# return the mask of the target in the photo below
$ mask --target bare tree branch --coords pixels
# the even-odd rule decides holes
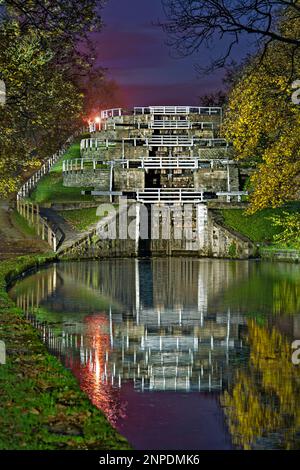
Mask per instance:
[[[200,49],[202,45],[217,50],[216,44],[221,43],[223,48],[221,56],[212,60],[211,69],[223,67],[228,64],[234,48],[238,46],[243,36],[248,35],[252,36],[260,47],[266,48],[273,42],[285,44],[297,49],[300,48],[300,38],[294,36],[287,28],[281,29],[279,20],[284,12],[288,12],[292,21],[300,18],[300,0],[162,0],[163,6],[168,20],[161,25],[168,34],[170,39],[169,44],[174,47],[180,55],[189,55]]]

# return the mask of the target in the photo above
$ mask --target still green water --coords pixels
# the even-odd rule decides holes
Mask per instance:
[[[300,267],[294,264],[247,261],[180,259],[86,261],[54,264],[17,282],[10,293],[40,331],[47,346],[77,377],[81,387],[136,449],[300,449],[300,366],[292,363],[292,342],[300,337]]]

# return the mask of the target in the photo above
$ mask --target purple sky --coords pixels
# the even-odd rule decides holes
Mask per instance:
[[[170,105],[174,104],[185,105],[194,105],[199,103],[199,95],[219,89],[222,83],[220,71],[208,76],[199,76],[194,68],[196,64],[208,64],[211,51],[204,49],[196,55],[184,58],[176,58],[174,52],[166,44],[167,36],[161,29],[153,24],[159,20],[164,21],[164,14],[160,0],[109,0],[102,12],[102,16],[105,26],[101,34],[97,37],[99,60],[101,64],[109,69],[109,76],[115,80],[121,87],[128,106],[157,105]]]

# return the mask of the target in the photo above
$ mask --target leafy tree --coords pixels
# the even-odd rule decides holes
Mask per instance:
[[[42,159],[56,151],[69,135],[82,125],[81,117],[84,110],[84,85],[92,75],[104,84],[105,80],[103,69],[95,65],[95,54],[88,34],[101,26],[99,11],[102,3],[95,0],[63,1],[34,0],[28,1],[18,0],[10,1],[0,1],[0,62],[1,78],[5,81],[7,92],[6,106],[0,109],[0,194],[4,195],[16,190],[20,176],[25,170],[39,166]]]
[[[227,93],[222,90],[216,91],[218,92],[203,95],[199,97],[200,105],[205,107],[216,106],[221,107],[226,103],[227,99]]]
[[[300,73],[300,51],[295,51],[294,46],[281,43],[273,43],[269,47],[262,60],[261,56],[256,57],[245,67],[243,75],[235,85],[230,95],[227,115],[224,126],[227,138],[233,141],[236,152],[238,158],[256,164],[256,171],[251,180],[253,191],[250,199],[252,212],[270,206],[275,207],[280,206],[288,201],[299,197],[300,183],[300,107],[292,103],[292,90],[291,85]],[[294,35],[300,36],[300,17],[292,20],[289,15],[283,18],[280,27],[282,31],[288,30]]]
[[[298,212],[292,213],[286,211],[285,210],[281,216],[273,216],[271,220],[274,226],[280,227],[280,233],[274,236],[275,242],[281,245],[287,246],[287,247],[291,246],[298,249],[300,248],[300,215]]]

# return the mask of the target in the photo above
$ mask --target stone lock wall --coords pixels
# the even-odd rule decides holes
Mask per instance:
[[[115,167],[114,172],[114,189],[117,191],[125,190],[123,191],[134,191],[137,189],[145,189],[145,171],[142,169],[130,169],[118,167]]]
[[[85,169],[82,171],[76,171],[65,173],[63,179],[63,186],[70,187],[94,187],[100,190],[109,191],[110,185],[110,169]]]
[[[141,222],[146,206],[132,202],[129,216],[125,210],[122,215],[131,227],[131,237],[119,237],[119,217],[111,216],[100,221],[103,227],[108,227],[108,223],[114,221],[117,237],[113,239],[103,239],[98,233],[92,233],[83,240],[74,245],[66,252],[61,255],[70,258],[97,258],[123,256],[187,256],[243,259],[247,259],[256,255],[256,248],[250,240],[223,226],[214,214],[214,212],[209,210],[205,204],[200,204],[193,206],[189,216],[183,225],[181,216],[182,206],[177,206],[174,213],[174,207],[165,206],[155,207],[158,211],[155,217],[150,216],[142,226]]]
[[[229,159],[233,158],[233,153],[232,149],[220,148],[216,147],[210,148],[209,147],[205,148],[195,145],[193,149],[193,156],[205,159]]]
[[[115,159],[122,159],[122,143],[117,143],[113,146],[105,147],[84,149],[81,153],[81,158],[95,158],[109,161]],[[145,158],[149,157],[149,149],[144,146],[135,146],[131,143],[125,143],[124,150],[124,159],[136,159]]]
[[[204,188],[207,191],[217,192],[228,191],[228,178],[227,169],[218,169],[202,168],[194,172],[194,186],[196,190],[200,190]],[[229,175],[230,187],[231,191],[239,191],[239,173],[237,168],[229,166]]]
[[[160,174],[160,181],[161,187],[172,188],[193,188],[194,186],[193,173],[191,170],[181,170],[181,173],[176,170],[176,173],[173,169],[170,173],[172,175],[170,179],[168,175],[169,173],[168,169],[164,171],[166,172]]]
[[[164,213],[156,224],[160,234],[160,238],[150,242],[150,251],[152,256],[192,256],[239,259],[247,259],[256,255],[256,248],[250,240],[235,232],[226,228],[216,218],[212,212],[208,210],[206,205],[200,203],[198,206],[194,206],[191,220],[187,220],[185,227],[189,232],[188,238],[184,234],[180,238],[176,234],[180,228],[178,224],[178,218],[174,217],[170,208],[166,208]],[[163,233],[166,233],[168,225],[169,227],[170,239],[164,239]]]

